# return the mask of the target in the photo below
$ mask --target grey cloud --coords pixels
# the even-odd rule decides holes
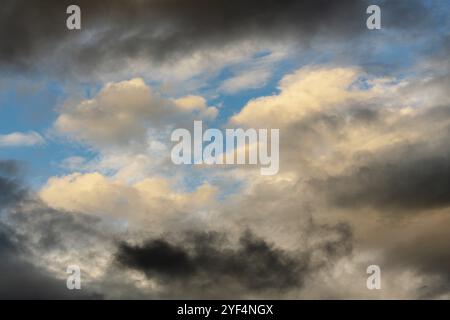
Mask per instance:
[[[301,261],[297,261],[285,253],[272,247],[263,240],[254,238],[251,234],[246,234],[241,237],[237,248],[227,248],[221,236],[216,234],[200,233],[191,235],[184,244],[173,244],[164,239],[150,240],[142,246],[131,246],[123,242],[119,248],[118,260],[125,266],[143,271],[150,277],[159,276],[166,281],[173,279],[180,279],[184,280],[204,277],[203,282],[209,277],[212,281],[218,277],[229,278],[241,282],[250,290],[267,289],[283,289],[298,286],[300,280],[298,276],[305,267]]]
[[[331,177],[324,182],[317,183],[316,187],[326,192],[334,204],[343,207],[351,208],[358,207],[370,207],[378,209],[388,209],[396,211],[413,211],[446,207],[450,205],[450,150],[435,150],[433,154],[424,144],[398,146],[385,151],[381,157],[378,153],[377,158],[354,169],[347,175]]]
[[[351,231],[346,224],[332,226],[318,226],[312,231],[325,237],[331,233],[337,233],[337,238],[325,240],[316,246],[304,251],[286,251],[254,235],[248,230],[241,235],[237,243],[232,243],[226,234],[215,232],[190,232],[175,240],[170,237],[151,239],[140,245],[131,245],[125,242],[121,243],[117,255],[117,261],[124,267],[137,270],[146,274],[148,278],[159,282],[164,288],[163,296],[187,298],[197,297],[214,297],[221,298],[258,296],[263,297],[268,297],[302,288],[305,280],[319,270],[332,264],[335,260],[351,253],[352,245],[352,238]],[[324,258],[320,263],[313,261],[312,256],[320,251]],[[181,292],[176,292],[181,288]]]
[[[91,299],[100,298],[100,295],[95,295],[86,291],[69,291],[66,286],[66,280],[56,278],[48,272],[27,261],[27,248],[21,246],[22,239],[18,239],[12,230],[7,230],[4,226],[0,226],[0,299]]]
[[[450,222],[448,211],[434,216],[429,216],[422,224],[421,228],[414,229],[408,229],[408,226],[404,226],[403,230],[397,231],[401,234],[394,238],[386,246],[383,251],[382,262],[383,268],[392,272],[402,272],[409,271],[422,281],[423,285],[418,288],[416,297],[423,299],[436,299],[448,297],[450,293],[450,235],[448,231],[448,227]]]
[[[174,61],[181,56],[188,55],[201,48],[219,47],[244,39],[262,39],[277,40],[288,39],[296,43],[307,43],[316,35],[323,35],[335,40],[352,38],[368,31],[365,25],[367,2],[356,0],[330,1],[326,0],[305,1],[284,0],[234,1],[218,0],[214,1],[200,0],[113,1],[89,1],[81,0],[76,3],[82,8],[83,31],[68,31],[65,26],[65,8],[73,2],[52,0],[37,1],[7,0],[0,9],[0,65],[7,68],[37,68],[37,64],[51,57],[52,63],[46,62],[48,66],[62,64],[57,67],[67,73],[73,65],[85,72],[91,71],[106,63],[109,67],[116,68],[128,58],[143,56],[160,62]],[[380,1],[385,15],[384,24],[385,28],[398,28],[406,30],[428,24],[432,21],[429,11],[420,1],[404,1],[386,2]],[[404,24],[399,23],[398,15],[407,20]],[[417,19],[423,23],[417,24]],[[411,19],[414,23],[408,24]]]
[[[436,226],[433,233],[420,233],[411,241],[407,245],[403,244],[399,245],[394,248],[387,251],[387,260],[391,261],[391,264],[398,267],[411,268],[423,273],[440,275],[444,277],[445,281],[450,289],[450,244],[450,236],[447,231],[443,226]]]
[[[93,218],[75,216],[71,214],[50,209],[36,199],[32,195],[17,177],[20,172],[20,166],[17,162],[9,160],[0,160],[0,262],[0,299],[97,299],[103,297],[88,290],[80,291],[69,291],[66,286],[66,279],[61,279],[40,266],[37,260],[41,258],[43,253],[47,253],[51,250],[69,252],[75,248],[70,241],[75,239],[81,243],[86,243],[86,237],[92,237],[94,221],[89,221]],[[80,241],[80,237],[85,240]]]

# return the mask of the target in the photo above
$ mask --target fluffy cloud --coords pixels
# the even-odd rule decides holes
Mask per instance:
[[[230,124],[235,126],[280,128],[280,136],[281,172],[289,172],[297,174],[304,179],[329,174],[340,174],[361,158],[387,148],[405,144],[422,144],[431,141],[437,142],[448,129],[448,116],[445,107],[440,107],[442,103],[447,103],[448,95],[443,91],[449,80],[445,77],[422,79],[399,79],[376,77],[357,68],[351,67],[315,66],[302,68],[282,79],[279,85],[280,92],[271,96],[266,96],[253,99],[244,106],[241,111],[231,118]],[[417,88],[427,88],[427,95]]]
[[[8,76],[19,70],[45,72],[45,78],[63,78],[70,97],[74,77],[84,83],[106,83],[96,94],[79,100],[70,99],[59,109],[54,127],[60,133],[98,152],[93,159],[70,156],[60,166],[70,172],[50,178],[35,195],[20,180],[20,167],[13,161],[0,161],[0,297],[119,298],[449,298],[449,157],[448,138],[450,130],[448,56],[446,5],[431,8],[426,0],[374,1],[382,7],[382,30],[370,31],[365,27],[366,7],[374,2],[353,0],[257,1],[158,0],[146,1],[78,1],[82,11],[82,32],[65,30],[65,9],[72,2],[51,0],[37,2],[5,0],[0,9],[0,69]],[[207,104],[206,97],[230,102],[224,95],[260,87],[279,74],[274,64],[283,61],[282,68],[299,68],[282,77],[277,92],[249,100],[231,119],[221,119],[231,126],[280,128],[280,173],[267,178],[248,168],[174,167],[169,160],[168,133],[175,127],[192,127],[192,119],[215,120],[219,110]],[[83,268],[83,291],[79,297],[65,290],[66,265],[76,263]],[[0,145],[40,145],[44,138],[33,132],[0,136]],[[383,290],[367,291],[365,269],[370,264],[381,265]],[[426,54],[430,59],[414,66]]]
[[[239,205],[239,212],[250,212],[256,202],[259,209],[248,215],[233,214],[233,209],[223,209],[239,224],[250,224],[267,238],[291,247],[295,245],[290,236],[305,223],[303,219],[310,211],[315,218],[329,220],[342,219],[352,224],[355,237],[355,257],[364,257],[360,262],[347,260],[341,268],[363,268],[372,262],[380,265],[390,286],[388,291],[376,297],[425,297],[444,298],[448,296],[448,278],[442,270],[446,268],[448,258],[441,228],[448,228],[448,143],[450,120],[448,110],[449,96],[445,89],[448,85],[448,77],[439,75],[431,78],[408,78],[400,80],[374,77],[354,68],[308,67],[287,76],[280,83],[280,93],[272,96],[257,98],[246,104],[242,111],[233,117],[231,123],[238,125],[281,128],[281,169],[278,177],[261,179],[254,177],[245,187],[246,195],[235,200]],[[348,286],[348,295],[375,297]],[[311,287],[334,290],[316,279],[309,283]],[[340,277],[346,278],[345,274],[334,269],[329,273],[338,272]],[[329,275],[322,275],[331,281],[341,282],[341,278],[332,280]],[[404,251],[410,245],[416,244],[414,249]]]
[[[217,109],[206,105],[204,98],[196,96],[190,96],[174,100],[163,98],[157,94],[139,77],[132,80],[106,84],[94,98],[73,103],[68,101],[60,110],[60,114],[55,124],[58,131],[69,135],[75,139],[99,147],[103,147],[136,143],[144,143],[147,137],[147,131],[151,126],[163,127],[170,120],[174,121],[195,115],[201,118],[211,119],[217,115]]]
[[[174,100],[176,106],[180,109],[186,111],[190,113],[196,113],[198,118],[203,118],[208,119],[215,118],[218,112],[217,108],[208,106],[205,97],[190,95],[180,98]]]
[[[232,124],[256,127],[286,127],[314,114],[325,114],[337,109],[344,109],[351,106],[371,103],[371,99],[388,94],[395,90],[395,86],[389,87],[388,79],[370,79],[363,71],[356,67],[309,66],[300,69],[293,73],[283,77],[279,84],[279,94],[253,99],[244,106],[240,112],[231,118]]]
[[[225,181],[219,172],[212,180],[191,191],[182,191],[177,184],[179,176],[172,180],[143,169],[149,165],[144,154],[107,154],[92,167],[83,162],[87,172],[51,178],[38,194],[45,203],[40,205],[41,220],[16,219],[16,230],[32,230],[40,238],[28,244],[46,260],[57,254],[58,262],[45,270],[57,269],[75,258],[89,270],[88,285],[102,294],[107,287],[108,297],[178,297],[177,292],[184,292],[190,297],[271,297],[310,298],[369,297],[390,298],[445,297],[448,291],[444,273],[447,260],[444,232],[433,233],[437,226],[444,228],[448,223],[448,206],[446,176],[446,140],[449,126],[448,107],[436,106],[436,102],[445,101],[444,81],[410,79],[403,81],[371,77],[355,68],[313,67],[301,69],[280,81],[280,94],[251,101],[232,119],[243,126],[278,124],[286,135],[281,145],[282,169],[278,176],[262,177],[250,172],[233,171],[226,177],[241,185],[222,200],[218,196],[220,183]],[[176,114],[204,113],[209,109],[204,99],[196,95],[169,100]],[[382,267],[384,280],[392,286],[378,295],[364,289],[366,266],[374,263]],[[84,248],[85,243],[75,239],[82,233],[85,240],[100,239],[97,247],[91,247],[90,253],[98,256],[94,266],[84,250],[75,257],[55,244],[60,237]],[[22,186],[13,178],[0,181],[10,192],[3,203],[15,204],[22,196]],[[417,82],[426,83],[434,93],[421,99],[415,89]],[[96,218],[115,222],[102,232],[85,224],[97,226]],[[406,250],[400,235],[417,246],[415,250]],[[114,175],[94,171],[95,167],[114,168]],[[3,163],[3,171],[16,172],[14,163]],[[358,279],[363,285],[347,285],[350,280]],[[319,78],[324,77],[322,90],[317,89]],[[40,228],[52,226],[45,237]],[[253,276],[267,273],[270,268],[272,277]],[[251,225],[251,236],[244,232]],[[216,282],[221,284],[222,291],[217,290]],[[72,232],[66,231],[64,226],[71,226]],[[271,112],[281,107],[284,112]],[[119,246],[110,240],[119,239]],[[337,291],[334,285],[346,288]],[[38,249],[45,243],[47,249]],[[421,289],[427,283],[428,290]]]
[[[163,178],[149,177],[132,185],[106,177],[98,173],[89,173],[84,174],[76,173],[67,176],[51,178],[40,192],[41,198],[50,206],[55,208],[73,212],[83,212],[99,216],[103,215],[133,220],[160,221],[173,219],[174,214],[187,217],[189,213],[208,208],[214,202],[217,195],[217,189],[209,184],[202,185],[192,192],[176,192],[168,180]]]
[[[403,245],[398,239],[399,226],[427,240],[429,250],[444,251],[428,229],[419,231],[416,226],[427,219],[446,223],[447,210],[445,162],[448,157],[445,143],[449,125],[448,108],[438,105],[448,99],[444,89],[447,80],[409,78],[402,80],[375,77],[355,67],[315,66],[301,69],[281,79],[279,94],[254,99],[230,120],[233,125],[281,128],[281,172],[275,177],[262,177],[251,171],[237,169],[221,175],[220,170],[212,172],[211,184],[205,184],[193,191],[180,191],[177,186],[178,176],[171,180],[155,176],[154,171],[146,171],[147,161],[140,156],[110,154],[97,163],[97,167],[114,168],[114,176],[92,172],[74,174],[50,179],[39,194],[48,206],[55,209],[126,220],[131,231],[142,227],[152,235],[132,237],[118,247],[118,262],[114,274],[124,274],[126,279],[137,279],[139,289],[130,291],[171,298],[181,288],[191,296],[202,297],[214,294],[215,286],[207,284],[212,275],[221,274],[214,266],[221,259],[220,254],[240,257],[247,248],[238,242],[220,242],[212,246],[204,256],[204,247],[190,238],[172,238],[163,232],[169,230],[183,234],[189,229],[199,232],[206,230],[224,230],[232,238],[239,238],[249,225],[256,242],[261,241],[277,259],[295,261],[292,267],[309,270],[293,288],[286,288],[284,297],[383,297],[445,297],[446,287],[439,284],[443,276],[437,262],[429,265],[422,262],[427,255],[420,249],[399,260],[393,258]],[[225,277],[223,293],[249,297],[278,296],[268,286],[256,292],[248,275],[231,273]],[[365,284],[365,274],[359,272],[374,263],[382,265],[385,279],[395,287],[376,296],[360,287],[344,284],[355,278]],[[169,100],[177,113],[205,115],[208,108],[204,98],[196,96]],[[155,251],[167,256],[168,270],[176,269],[171,263],[180,259],[187,265],[187,273],[168,276],[155,261]],[[224,199],[217,198],[219,187],[228,183],[234,186]],[[212,259],[212,265],[199,266],[198,260]],[[198,282],[206,284],[207,290],[195,289]],[[425,87],[429,94],[425,96],[415,89]],[[346,287],[344,291],[336,290],[332,283]],[[429,290],[418,290],[426,283],[431,284]],[[242,268],[246,268],[247,259],[241,258]],[[266,262],[258,260],[263,269]],[[415,217],[406,220],[407,215]]]

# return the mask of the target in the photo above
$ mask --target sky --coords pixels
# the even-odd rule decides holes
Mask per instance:
[[[450,293],[450,80],[450,3],[445,0],[314,0],[151,0],[111,1],[4,0],[0,5],[0,262],[0,299],[250,299],[449,299]],[[171,160],[171,133],[178,128],[192,130],[194,121],[202,120],[205,128],[279,129],[279,171],[276,175],[262,176],[257,165],[175,165]],[[66,7],[76,3],[81,9],[81,30],[68,30]],[[381,28],[371,30],[366,27],[367,7],[374,4],[381,8]],[[381,290],[369,290],[366,284],[370,264],[381,267]],[[68,290],[66,283],[70,264],[81,268],[81,290]]]

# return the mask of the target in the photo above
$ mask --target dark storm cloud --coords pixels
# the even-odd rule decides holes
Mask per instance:
[[[375,160],[354,169],[350,174],[336,177],[331,177],[324,183],[319,183],[315,186],[324,190],[336,205],[349,208],[358,207],[371,207],[379,209],[403,210],[412,211],[446,207],[450,205],[450,154],[449,150],[433,154],[427,154],[428,150],[422,145],[409,145],[390,150],[391,155],[387,153],[383,160]]]
[[[0,221],[0,299],[90,299],[102,297],[87,291],[71,291],[66,288],[66,279],[60,279],[32,262],[39,258],[42,253],[47,253],[55,249],[68,251],[75,249],[67,240],[72,236],[77,238],[92,236],[95,219],[86,217],[77,217],[71,214],[50,209],[32,196],[17,177],[20,173],[20,166],[17,162],[9,160],[0,160],[0,208],[1,212]]]
[[[353,155],[355,164],[349,167],[343,174],[330,176],[322,180],[316,179],[310,181],[311,188],[326,195],[332,205],[344,208],[361,208],[365,207],[378,209],[382,212],[416,212],[428,209],[444,208],[450,206],[450,146],[447,141],[450,134],[450,107],[446,105],[426,108],[413,116],[400,117],[389,125],[389,112],[381,108],[377,110],[363,106],[353,109],[347,110],[346,114],[350,116],[348,121],[343,121],[343,116],[336,115],[333,122],[327,121],[327,126],[335,133],[336,139],[346,139],[340,133],[345,126],[350,126],[353,122],[367,126],[377,126],[381,132],[391,132],[400,137],[406,136],[414,130],[420,133],[420,140],[412,143],[407,139],[374,151],[362,151]],[[408,90],[418,91],[425,87],[427,92],[436,97],[432,103],[448,103],[448,94],[444,92],[449,82],[448,75],[425,83],[421,86],[413,83]]]
[[[192,235],[186,244],[173,244],[163,239],[151,240],[141,246],[131,246],[123,242],[119,249],[118,260],[124,265],[144,272],[150,277],[160,277],[170,279],[186,279],[204,276],[210,277],[211,280],[220,277],[228,277],[243,283],[247,288],[255,290],[262,289],[281,289],[298,286],[300,283],[302,270],[306,268],[304,264],[281,250],[274,248],[263,240],[256,238],[250,234],[242,236],[236,248],[226,248],[221,238],[216,234],[201,233]]]
[[[186,288],[178,295],[186,297],[207,297],[209,293],[219,297],[229,297],[233,295],[258,294],[269,291],[274,292],[281,292],[291,289],[302,287],[305,279],[322,268],[330,265],[336,259],[350,254],[352,247],[352,237],[350,229],[346,224],[332,226],[318,226],[313,229],[317,236],[320,232],[324,240],[330,234],[335,234],[335,238],[326,240],[314,247],[301,252],[293,252],[284,250],[275,246],[247,231],[242,234],[237,244],[231,244],[225,234],[214,232],[193,232],[176,241],[166,238],[152,239],[140,245],[120,244],[117,259],[120,264],[126,267],[144,272],[149,278],[159,280],[162,285],[167,286],[168,295],[177,295],[176,288],[182,287]],[[322,253],[323,263],[313,262],[312,254]]]
[[[51,274],[44,270],[27,261],[28,249],[22,246],[23,239],[19,237],[11,230],[9,230],[0,224],[0,299],[86,299],[99,298],[100,296],[91,294],[86,291],[71,291],[66,288],[66,279],[60,279],[56,278]]]
[[[142,56],[161,61],[166,61],[205,47],[219,47],[241,39],[264,39],[277,40],[288,39],[297,43],[307,43],[317,34],[323,35],[335,40],[351,38],[368,31],[365,25],[367,2],[358,0],[343,0],[339,1],[321,0],[296,1],[292,0],[249,0],[245,1],[215,0],[179,0],[125,1],[113,0],[107,1],[85,0],[75,1],[82,9],[82,31],[68,31],[65,26],[66,15],[65,10],[74,1],[44,0],[37,1],[5,0],[0,7],[0,66],[32,68],[50,56],[56,55],[60,61],[47,62],[50,66],[62,62],[66,71],[74,65],[87,71],[101,64],[113,61],[110,65],[114,65],[122,59]],[[408,29],[429,24],[430,14],[420,1],[378,1],[383,7],[383,27],[390,28]]]

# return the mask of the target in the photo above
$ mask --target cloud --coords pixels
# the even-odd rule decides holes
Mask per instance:
[[[0,216],[0,256],[2,260],[1,272],[8,277],[2,280],[3,285],[0,291],[2,298],[94,299],[106,297],[173,297],[177,296],[190,297],[221,295],[237,296],[276,295],[301,288],[304,280],[317,271],[351,253],[352,243],[351,231],[347,225],[322,225],[312,224],[307,237],[314,235],[321,238],[300,252],[279,248],[248,231],[241,234],[237,242],[228,239],[229,234],[212,231],[183,231],[174,238],[166,235],[137,244],[142,238],[139,232],[127,232],[125,239],[110,218],[103,220],[89,215],[50,208],[28,191],[16,196],[16,189],[27,189],[23,187],[15,189],[5,185],[3,194],[10,189],[10,203],[1,202],[1,209],[6,209]],[[68,291],[65,286],[65,267],[74,263],[82,266],[82,292]],[[0,162],[0,169],[14,176],[17,164],[10,162]],[[139,280],[134,271],[140,271],[148,276],[148,280]],[[175,224],[171,223],[162,229],[172,230]],[[162,224],[152,231],[160,233]],[[223,286],[223,290],[217,291],[217,285]],[[150,230],[146,224],[145,233]],[[155,288],[155,280],[159,283]],[[203,198],[200,203],[206,203]]]
[[[167,238],[151,239],[140,245],[131,245],[125,242],[120,244],[116,260],[125,267],[138,270],[146,274],[149,279],[156,280],[165,288],[165,295],[172,297],[176,296],[191,297],[238,297],[261,296],[262,292],[282,293],[286,291],[301,288],[305,279],[319,270],[322,266],[315,263],[311,258],[312,252],[291,252],[280,249],[247,231],[240,236],[238,242],[234,244],[223,234],[215,232],[189,232],[175,243]],[[325,242],[322,248],[316,246],[316,250],[325,249],[325,260],[333,260],[349,254],[349,250],[335,251],[339,246],[351,247],[351,237],[348,238],[344,227],[339,242]],[[176,290],[182,288],[183,295],[177,294]]]
[[[105,270],[98,280],[100,288],[110,287],[116,297],[125,292],[127,296],[182,297],[179,291],[190,297],[310,297],[342,298],[347,297],[389,298],[445,297],[447,290],[437,257],[431,255],[435,269],[422,263],[427,255],[420,248],[398,261],[391,258],[406,245],[397,236],[402,228],[426,241],[427,251],[439,251],[445,266],[446,255],[432,228],[414,228],[435,219],[436,211],[441,215],[440,222],[445,227],[448,208],[446,166],[448,155],[446,144],[449,128],[448,95],[445,90],[448,79],[443,76],[427,78],[411,77],[400,79],[373,76],[357,67],[327,65],[303,67],[280,80],[279,93],[251,100],[231,121],[235,126],[281,127],[281,168],[279,176],[262,177],[249,170],[215,171],[205,179],[211,182],[189,192],[178,190],[179,175],[173,180],[154,176],[164,170],[145,171],[149,165],[145,156],[122,154],[104,158],[85,172],[50,179],[39,194],[50,208],[110,219],[126,219],[130,234],[118,238],[118,249],[119,264],[106,266],[116,280],[114,285],[105,280]],[[232,262],[247,249],[239,239],[246,237],[242,230],[251,225],[252,241],[264,243],[276,256],[291,259],[302,271],[295,286],[281,288],[272,284],[253,286],[261,282],[244,272],[252,260],[251,256],[241,259],[242,274],[222,270],[214,263],[228,257]],[[365,268],[372,263],[380,264],[389,283],[395,287],[376,296],[365,291]],[[190,95],[176,99],[166,99],[175,109],[170,115],[201,113],[208,109],[205,98]],[[203,256],[203,247],[185,232],[193,230],[194,234],[221,231],[209,240],[211,254]],[[112,168],[116,174],[95,172],[99,167]],[[258,257],[256,264],[267,265],[263,258]],[[356,277],[361,286],[348,284]],[[408,243],[419,244],[415,238],[409,238]],[[335,283],[345,289],[336,291]],[[166,259],[155,260],[156,255]],[[202,266],[199,261],[209,261]],[[127,176],[139,177],[128,180]],[[285,280],[277,278],[280,284]]]
[[[0,147],[11,147],[32,146],[41,145],[45,143],[44,138],[38,133],[33,131],[28,133],[16,132],[4,135],[0,135]]]
[[[175,104],[178,109],[192,113],[196,113],[197,117],[207,119],[213,119],[217,116],[218,112],[217,107],[209,107],[205,98],[200,96],[189,95],[184,97],[173,100]]]
[[[234,76],[223,81],[218,89],[226,93],[236,93],[243,90],[254,89],[262,87],[266,84],[270,76],[270,72],[267,70],[252,70],[248,71],[245,71],[240,74]]]
[[[439,73],[428,78],[412,76],[401,80],[393,78],[379,78],[352,67],[317,66],[301,69],[284,78],[280,83],[280,92],[271,96],[256,98],[247,103],[241,112],[233,117],[231,123],[252,127],[280,127],[280,174],[272,179],[263,179],[242,173],[246,180],[243,196],[233,198],[239,206],[222,209],[240,225],[250,225],[267,239],[273,239],[290,247],[300,245],[291,237],[299,230],[304,212],[311,212],[316,219],[332,220],[341,218],[353,226],[356,247],[353,255],[361,261],[346,260],[342,268],[365,268],[372,263],[380,265],[390,286],[388,290],[377,296],[368,295],[360,289],[344,285],[349,291],[337,293],[329,284],[314,280],[307,287],[318,289],[317,296],[321,298],[326,290],[332,298],[336,295],[378,298],[401,297],[448,298],[448,277],[444,270],[448,259],[442,228],[448,228],[449,188],[448,166],[449,158],[448,138],[450,125],[449,96],[445,89],[448,85],[448,77]],[[322,275],[330,281],[339,281],[345,272],[333,269],[339,276]],[[322,73],[323,85],[313,80]]]
[[[65,158],[60,165],[63,168],[71,171],[75,171],[79,172],[85,167],[86,163],[87,160],[85,158],[78,156],[73,156],[71,157]]]
[[[18,178],[18,174],[20,171],[20,165],[16,162],[12,160],[0,160],[0,210],[2,207],[6,207],[19,201],[25,197],[27,193],[26,189],[22,187],[20,180]]]
[[[24,248],[13,242],[14,238],[14,233],[10,230],[5,230],[3,226],[0,226],[0,258],[2,262],[0,269],[0,299],[7,299],[66,299],[90,299],[101,298],[101,295],[96,295],[81,291],[76,292],[67,290],[65,279],[59,279],[44,269],[35,266],[24,258],[25,252],[23,252]]]
[[[438,209],[426,212],[421,215],[407,215],[400,219],[398,215],[378,217],[381,221],[377,224],[372,218],[371,229],[366,231],[371,236],[359,243],[365,247],[365,252],[372,252],[371,257],[362,268],[366,268],[368,264],[378,264],[382,271],[382,288],[386,295],[378,295],[378,299],[383,296],[396,298],[417,299],[448,299],[450,294],[450,284],[448,273],[450,258],[449,252],[448,229],[450,216],[448,209]],[[365,215],[368,213],[359,208],[358,213]]]
[[[82,218],[77,219],[64,212],[57,212],[46,207],[34,198],[32,194],[18,179],[20,167],[14,160],[0,160],[0,258],[2,262],[0,266],[0,298],[5,299],[92,299],[102,297],[88,290],[79,292],[69,291],[66,286],[65,269],[63,264],[59,264],[54,257],[46,260],[46,256],[62,250],[68,254],[70,233],[77,235],[76,240],[82,233],[86,237],[89,233],[91,221],[87,221]]]
[[[145,144],[147,137],[147,132],[152,126],[160,128],[170,123],[170,121],[183,120],[187,117],[197,116],[203,119],[211,119],[217,115],[217,109],[206,105],[204,98],[197,96],[190,96],[177,99],[166,99],[153,92],[151,88],[139,77],[131,80],[114,83],[108,83],[91,99],[79,101],[69,101],[59,110],[60,114],[55,123],[56,129],[60,132],[66,134],[79,141],[87,143],[99,148],[130,145],[134,143]]]
[[[231,117],[228,125],[258,128],[280,128],[280,173],[295,175],[303,181],[311,179],[321,179],[325,176],[345,175],[352,167],[364,164],[358,162],[363,158],[367,158],[380,152],[380,157],[389,155],[382,150],[390,147],[394,149],[402,145],[442,144],[443,134],[448,133],[449,119],[448,111],[449,95],[444,91],[449,77],[440,76],[427,78],[415,77],[401,79],[378,77],[351,66],[342,67],[329,65],[316,65],[302,68],[282,78],[279,85],[280,92],[269,96],[258,97],[251,100],[238,113]],[[397,161],[402,162],[400,157]]]
[[[428,221],[423,221],[420,227],[414,226],[400,233],[398,237],[394,239],[392,244],[386,248],[384,260],[386,265],[392,268],[405,269],[412,270],[422,276],[428,276],[430,278],[430,285],[426,285],[426,288],[421,288],[421,293],[426,294],[430,297],[444,295],[449,295],[450,291],[450,281],[448,273],[450,266],[450,256],[448,253],[450,249],[450,238],[447,231],[450,221],[448,212],[442,212],[429,217]],[[433,281],[433,276],[437,281]]]
[[[327,191],[332,200],[336,205],[346,207],[373,207],[381,210],[386,209],[391,209],[412,211],[448,207],[450,203],[450,197],[448,191],[450,187],[450,159],[448,151],[441,154],[429,154],[415,155],[411,150],[417,151],[421,147],[417,146],[408,146],[391,152],[399,152],[400,162],[397,157],[390,158],[386,156],[381,163],[376,161],[363,164],[361,167],[355,168],[353,172],[346,176],[332,177],[319,187]]]
[[[59,109],[55,126],[59,133],[100,151],[95,160],[69,156],[62,165],[74,172],[49,179],[36,195],[23,184],[19,166],[13,161],[0,161],[0,273],[1,297],[74,298],[78,295],[65,289],[65,266],[77,262],[83,269],[83,296],[114,298],[362,298],[448,298],[449,154],[449,118],[448,38],[441,35],[446,25],[437,26],[446,7],[432,8],[427,1],[374,1],[382,6],[382,31],[368,31],[365,25],[367,1],[221,1],[192,0],[120,1],[79,1],[82,11],[82,31],[67,31],[65,25],[67,1],[45,0],[38,2],[5,0],[0,9],[0,71],[41,71],[49,76],[99,78],[108,82],[95,94],[80,100],[70,99]],[[198,88],[216,88],[229,94],[263,86],[272,77],[273,63],[286,59],[282,67],[305,66],[283,77],[276,92],[250,100],[227,124],[245,127],[281,128],[281,163],[279,176],[261,177],[251,170],[241,169],[180,172],[154,155],[167,154],[166,135],[173,127],[191,127],[193,119],[213,120],[219,112],[202,96],[194,94]],[[365,290],[365,268],[372,263],[382,266],[384,291],[376,293]],[[17,133],[1,136],[10,145],[39,145],[45,141],[37,132]],[[433,49],[432,59],[389,78],[378,74],[392,74]],[[169,81],[156,91],[150,84],[163,77],[185,82],[183,90]],[[314,62],[334,61],[327,65],[305,65],[313,54]],[[182,189],[182,179],[188,180],[189,190]],[[204,79],[224,80],[217,85]],[[225,64],[231,68],[219,73]],[[378,75],[367,73],[376,69]]]
[[[72,3],[68,1],[45,0],[38,3],[7,0],[0,12],[0,38],[4,44],[0,52],[0,64],[7,68],[33,68],[40,63],[69,72],[91,73],[100,69],[119,70],[127,65],[131,59],[144,57],[154,61],[171,63],[200,51],[211,49],[221,49],[235,45],[245,40],[258,41],[279,41],[288,40],[295,43],[308,44],[314,37],[335,40],[342,39],[352,39],[369,31],[365,28],[366,9],[370,2],[347,0],[336,3],[323,0],[285,1],[247,1],[243,2],[179,0],[137,1],[109,1],[106,6],[102,1],[77,1],[82,11],[82,32],[66,30],[66,8]],[[396,1],[395,3],[380,1],[383,8],[383,27],[395,30],[425,29],[433,21],[430,12],[421,1]],[[67,70],[67,66],[73,66],[74,70]],[[51,56],[51,65],[46,59]]]
[[[256,127],[262,127],[270,125],[272,127],[286,126],[290,123],[297,122],[308,115],[315,112],[323,112],[334,107],[345,104],[356,103],[368,98],[372,93],[368,91],[356,89],[350,91],[350,86],[357,80],[361,73],[357,68],[346,68],[317,66],[318,67],[305,67],[298,70],[294,73],[283,77],[279,84],[280,93],[276,95],[256,98],[247,103],[238,114],[232,117],[230,123]]]
[[[331,170],[324,176],[311,178],[309,186],[316,190],[321,190],[334,205],[345,208],[372,208],[386,213],[399,212],[418,212],[446,207],[450,204],[447,191],[450,187],[448,162],[450,153],[447,142],[450,127],[449,106],[440,106],[430,107],[424,106],[420,109],[404,113],[402,108],[386,113],[380,108],[366,120],[359,119],[363,129],[358,129],[352,121],[340,122],[339,136],[348,155],[339,156],[341,164],[338,171]]]
[[[163,223],[177,215],[186,217],[189,213],[193,214],[198,210],[207,208],[213,204],[217,195],[217,188],[206,183],[202,184],[192,192],[175,192],[170,180],[160,177],[148,177],[133,184],[107,177],[98,172],[84,174],[74,173],[67,176],[50,178],[40,191],[40,196],[47,205],[54,208],[74,212],[80,212],[100,216],[121,217],[136,221],[155,221]]]
[[[330,21],[335,27],[330,29],[342,34],[346,32],[352,33],[355,19],[343,20],[353,14],[364,13],[363,6],[357,1],[347,1],[340,5],[326,2],[326,4],[309,1],[302,2],[286,1],[282,3],[274,1],[251,1],[244,3],[229,4],[224,1],[168,1],[133,1],[125,4],[119,1],[111,1],[106,8],[100,1],[82,1],[78,3],[83,13],[83,30],[89,30],[91,39],[67,31],[65,27],[65,10],[70,2],[49,0],[38,4],[10,1],[2,7],[2,30],[9,29],[14,33],[23,35],[17,39],[1,33],[6,45],[0,56],[3,62],[28,65],[30,56],[51,50],[71,39],[80,46],[70,55],[76,59],[80,59],[87,69],[100,61],[123,57],[131,58],[143,53],[158,60],[173,58],[181,54],[187,54],[200,47],[229,42],[243,37],[242,29],[251,34],[276,36],[285,33],[300,33],[304,34],[316,32],[320,27]],[[40,20],[37,28],[34,21],[27,12],[36,12]],[[22,7],[27,7],[28,11],[24,12]],[[105,10],[110,13],[105,16]]]

